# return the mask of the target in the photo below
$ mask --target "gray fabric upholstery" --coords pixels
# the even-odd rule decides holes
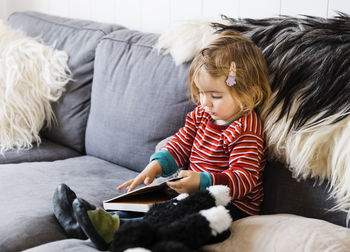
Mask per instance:
[[[2,156],[0,153],[0,164],[11,164],[25,162],[48,161],[60,160],[73,157],[80,156],[80,153],[72,149],[58,144],[46,139],[42,139],[41,143],[38,147],[35,143],[33,148],[28,150],[12,151],[5,152]]]
[[[66,238],[61,228],[58,224],[52,212],[52,196],[56,187],[61,183],[65,183],[71,187],[79,196],[84,198],[96,205],[101,206],[103,200],[116,196],[118,193],[115,188],[120,184],[126,180],[135,177],[136,173],[127,169],[93,157],[83,156],[60,161],[48,162],[38,162],[0,165],[1,182],[0,185],[0,200],[1,204],[0,217],[0,251],[18,251],[36,246],[41,244]]]
[[[188,65],[175,66],[171,57],[160,55],[152,48],[158,37],[154,34],[144,34],[140,32],[127,30],[120,30],[110,34],[103,39],[96,50],[95,71],[92,89],[91,110],[88,121],[86,136],[86,150],[87,154],[96,156],[128,168],[138,171],[142,170],[148,162],[150,156],[154,151],[156,144],[162,139],[176,132],[184,123],[186,114],[194,108],[186,94]]]
[[[264,173],[264,201],[262,207],[262,214],[288,213],[308,217],[325,220],[342,226],[346,226],[346,213],[337,211],[328,211],[336,205],[333,199],[329,198],[329,194],[327,191],[326,182],[320,186],[313,180],[309,179],[305,181],[298,181],[292,177],[292,173],[282,164],[278,162],[272,162],[267,164]]]
[[[28,35],[34,37],[41,37],[46,44],[53,45],[58,49],[66,51],[70,57],[69,62],[69,66],[72,72],[73,81],[69,82],[66,86],[66,91],[59,101],[53,104],[53,109],[56,116],[58,124],[52,127],[50,131],[46,131],[42,134],[47,138],[72,148],[80,152],[84,152],[84,142],[86,125],[90,103],[90,96],[93,73],[93,65],[96,46],[103,36],[114,30],[122,29],[122,26],[104,24],[88,21],[70,19],[47,15],[35,12],[19,12],[11,15],[8,20],[8,24],[14,28],[18,28],[24,31]]]

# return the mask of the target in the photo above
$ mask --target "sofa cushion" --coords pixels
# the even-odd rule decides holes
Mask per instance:
[[[47,251],[54,252],[54,251],[61,252],[63,251],[68,252],[97,252],[100,250],[97,250],[93,243],[89,240],[68,239],[64,239],[66,240],[63,240],[52,242],[26,250],[26,252],[49,252]]]
[[[350,229],[335,225],[325,221],[293,215],[285,214],[279,214],[277,215],[253,216],[241,219],[233,223],[231,227],[231,236],[223,242],[205,247],[200,251],[205,252],[242,252],[269,252],[273,251],[294,252],[309,252],[320,251],[337,252],[350,251]]]
[[[264,175],[264,192],[265,194],[261,212],[263,214],[287,213],[325,220],[342,226],[346,226],[346,213],[341,211],[328,211],[335,206],[335,202],[334,198],[330,198],[329,191],[327,188],[327,181],[320,185],[314,180],[310,179],[298,181],[292,177],[292,173],[282,164],[279,162],[269,162],[265,168]]]
[[[18,251],[49,242],[66,238],[65,234],[54,217],[52,207],[52,197],[55,189],[59,184],[64,183],[68,185],[76,192],[78,196],[84,198],[97,206],[101,206],[103,200],[111,198],[118,194],[115,188],[123,182],[136,176],[136,172],[131,171],[100,159],[88,156],[83,156],[60,161],[48,162],[39,162],[15,164],[5,164],[0,166],[1,179],[0,188],[0,200],[1,204],[0,213],[0,251]]]
[[[293,215],[285,214],[280,214],[276,215],[252,216],[235,221],[231,226],[231,236],[222,242],[205,246],[198,251],[207,252],[243,252],[269,252],[273,251],[294,252],[311,252],[318,251],[341,252],[350,250],[350,230],[346,228],[335,225],[325,221]],[[64,251],[68,252],[81,251],[98,251],[89,240],[85,241],[73,239],[69,239],[41,245],[27,251],[29,252]]]
[[[15,163],[28,162],[45,161],[49,161],[60,160],[78,156],[82,155],[80,153],[72,149],[58,144],[46,139],[42,139],[42,141],[38,147],[35,143],[33,148],[28,150],[10,151],[4,153],[0,155],[0,164],[6,164]]]
[[[22,30],[28,35],[34,37],[41,37],[46,44],[53,45],[58,49],[67,52],[69,56],[69,66],[72,72],[72,80],[66,86],[66,91],[58,102],[53,104],[53,110],[57,119],[57,125],[42,133],[47,138],[72,148],[80,152],[84,152],[84,142],[86,126],[90,103],[90,96],[93,73],[93,65],[96,46],[102,37],[114,30],[122,29],[122,27],[115,25],[111,25],[88,21],[70,19],[43,14],[36,12],[18,12],[11,15],[8,20],[9,25],[14,28],[18,28]]]
[[[184,125],[186,113],[194,108],[186,95],[187,85],[188,63],[176,67],[170,56],[159,55],[152,47],[159,37],[154,34],[147,34],[135,31],[121,30],[110,34],[101,41],[96,50],[95,71],[92,89],[91,110],[88,121],[86,137],[86,152],[90,154],[137,171],[142,170],[148,162],[150,156],[154,151],[157,142],[166,137],[173,134]]]

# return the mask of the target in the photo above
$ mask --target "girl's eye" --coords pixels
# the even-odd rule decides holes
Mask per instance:
[[[223,96],[215,95],[210,96],[214,99],[221,99],[222,97]]]

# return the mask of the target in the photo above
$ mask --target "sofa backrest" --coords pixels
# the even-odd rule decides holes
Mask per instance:
[[[170,55],[160,55],[152,47],[158,39],[157,35],[128,30],[119,30],[108,35],[100,42],[96,50],[94,78],[92,88],[91,109],[88,121],[86,136],[86,151],[88,155],[93,155],[139,172],[147,165],[150,155],[154,152],[156,144],[162,139],[173,134],[184,125],[186,114],[194,108],[188,97],[187,90],[188,63],[176,67]]]
[[[96,22],[57,17],[36,12],[18,12],[11,15],[8,20],[8,24],[12,27],[24,31],[28,36],[35,37],[40,37],[47,45],[55,45],[55,48],[66,51],[69,56],[69,66],[72,73],[72,80],[66,86],[66,90],[59,101],[53,104],[53,110],[57,119],[57,124],[50,129],[46,129],[42,133],[43,136],[53,141],[72,148],[80,152],[84,152],[85,144],[85,133],[90,104],[90,97],[93,74],[93,66],[96,46],[102,37],[115,30],[123,29],[123,27],[115,25],[104,24]]]
[[[346,216],[347,212],[337,211],[332,211],[336,204],[335,199],[330,196],[329,188],[327,185],[327,181],[321,184],[314,179],[298,180],[294,178],[292,174],[284,164],[274,161],[270,161],[265,168],[264,175],[264,201],[262,205],[261,214],[270,214],[285,213],[294,214],[311,218],[315,218],[325,220],[338,225],[347,226]]]

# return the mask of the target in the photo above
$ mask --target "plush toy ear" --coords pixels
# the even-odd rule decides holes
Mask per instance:
[[[222,185],[214,185],[216,186],[211,186],[207,189],[211,195],[215,200],[216,206],[222,205],[223,206],[227,206],[231,200],[229,187]]]
[[[229,210],[227,209],[223,206],[218,206],[210,209],[200,211],[200,213],[199,214],[203,216],[208,221],[211,231],[211,235],[215,236],[229,229],[233,220],[232,219]]]

